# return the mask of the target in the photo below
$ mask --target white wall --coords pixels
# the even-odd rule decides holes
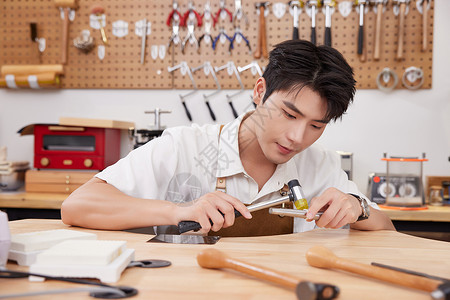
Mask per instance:
[[[354,180],[362,190],[366,191],[368,174],[372,172],[385,172],[385,163],[380,160],[384,152],[393,155],[420,156],[424,151],[429,161],[424,164],[424,175],[450,175],[450,163],[447,159],[450,155],[450,54],[450,39],[447,31],[450,26],[450,0],[435,0],[433,71],[433,89],[419,91],[397,90],[387,94],[377,90],[361,90],[357,92],[354,103],[340,122],[330,125],[319,142],[332,149],[354,152]],[[9,160],[33,160],[33,136],[20,137],[16,132],[23,126],[33,123],[57,123],[60,116],[134,121],[138,128],[145,128],[154,121],[152,116],[143,114],[145,110],[157,108],[172,110],[172,114],[162,116],[162,124],[169,126],[189,124],[178,96],[189,91],[163,90],[71,90],[49,91],[12,90],[0,89],[0,146],[7,146]],[[212,122],[200,95],[211,91],[201,91],[186,100],[196,123]],[[235,92],[226,90],[210,101],[219,123],[229,122],[233,117],[224,95]],[[250,103],[250,91],[245,91],[233,101],[237,110],[241,113],[252,107]],[[124,156],[128,150],[129,144],[124,143],[121,151]]]

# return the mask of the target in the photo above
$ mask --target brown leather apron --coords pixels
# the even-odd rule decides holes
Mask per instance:
[[[211,231],[207,234],[211,235],[217,235],[227,237],[263,236],[268,235],[288,234],[293,232],[293,226],[294,220],[290,217],[283,217],[276,215],[269,214],[269,208],[264,209],[252,212],[252,219],[247,219],[242,216],[235,219],[234,225],[227,228],[223,228],[216,232]],[[220,190],[226,193],[226,178],[222,177],[217,179],[216,190]],[[281,197],[287,194],[288,190],[287,184],[279,191]],[[293,203],[290,202],[274,207],[293,208]],[[222,124],[219,133],[219,138],[223,126]]]

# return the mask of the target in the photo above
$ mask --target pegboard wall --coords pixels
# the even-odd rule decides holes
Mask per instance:
[[[78,2],[75,17],[70,23],[68,39],[68,58],[61,81],[61,88],[84,89],[94,88],[105,89],[193,89],[192,81],[182,68],[169,72],[168,68],[184,62],[193,70],[208,61],[214,67],[220,67],[232,62],[238,67],[244,67],[255,61],[262,68],[268,63],[266,58],[255,59],[248,49],[244,39],[239,43],[235,40],[233,51],[229,51],[230,40],[225,39],[224,43],[217,41],[216,50],[212,50],[212,41],[202,40],[199,51],[189,41],[183,54],[180,44],[167,47],[173,30],[165,23],[173,8],[170,0],[116,0],[106,1],[84,0]],[[406,8],[403,39],[403,60],[396,59],[399,27],[399,16],[394,13],[394,3],[389,0],[382,15],[380,57],[377,61],[373,59],[376,21],[377,17],[373,6],[367,6],[364,18],[364,55],[357,55],[357,45],[359,22],[359,15],[355,5],[345,18],[339,7],[344,1],[337,1],[331,18],[332,46],[341,51],[353,68],[359,89],[377,89],[376,79],[384,68],[390,68],[399,78],[397,89],[404,88],[400,80],[408,67],[417,67],[423,71],[424,77],[422,88],[429,89],[432,85],[432,65],[434,1],[428,1],[426,32],[426,50],[422,49],[423,16],[421,7],[423,0],[411,0]],[[54,0],[4,0],[0,5],[0,66],[11,65],[59,64],[61,59],[61,44],[63,23],[60,17],[60,12]],[[292,38],[293,20],[287,1],[270,2],[266,18],[267,46],[269,51],[279,42]],[[242,9],[248,19],[248,26],[242,18],[236,23],[249,42],[253,52],[257,49],[259,18],[255,5],[258,0],[242,0]],[[101,5],[104,9],[105,32],[108,40],[103,59],[99,58],[98,47],[103,45],[100,30],[91,28],[93,5]],[[83,30],[89,30],[97,46],[86,54],[73,46],[73,39],[80,35]],[[212,75],[200,68],[191,74],[198,89],[216,89],[216,83]],[[222,89],[241,89],[235,74],[227,72],[232,68],[225,68],[215,74]],[[141,54],[142,38],[135,33],[137,22],[146,18],[151,24],[146,39],[145,62],[141,64]],[[310,40],[311,20],[304,5],[299,16],[299,38]],[[213,40],[222,28],[231,39],[236,29],[226,13],[211,30]],[[324,8],[320,7],[317,12],[316,21],[317,44],[324,44],[325,19]],[[259,74],[252,68],[239,73],[243,86],[250,90]],[[215,16],[222,2],[232,14],[235,9],[234,1],[209,0],[211,13]],[[119,20],[128,22],[128,34],[122,37],[113,36],[112,24]],[[36,42],[31,40],[30,23],[37,23],[37,38],[45,38],[45,50],[41,53]],[[201,15],[204,11],[207,0],[192,0],[194,7]],[[178,0],[178,11],[183,15],[188,9],[188,0]],[[188,34],[187,27],[180,27],[179,36],[182,42]],[[197,41],[206,29],[195,27],[194,34]]]

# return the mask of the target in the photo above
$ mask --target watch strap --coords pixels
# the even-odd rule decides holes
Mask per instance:
[[[359,221],[368,219],[370,215],[370,209],[368,204],[366,200],[360,196],[356,194],[349,193],[349,195],[351,195],[357,199],[360,203],[362,209],[362,213],[358,218],[356,221],[357,222]]]

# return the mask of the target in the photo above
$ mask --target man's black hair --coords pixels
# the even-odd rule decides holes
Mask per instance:
[[[305,40],[289,40],[276,45],[274,49],[270,52],[269,62],[264,72],[263,77],[266,83],[266,90],[264,95],[263,102],[267,100],[272,93],[277,91],[298,92],[304,87],[308,87],[327,101],[327,112],[325,118],[327,121],[340,119],[345,112],[352,101],[355,93],[355,81],[353,75],[353,71],[340,52],[333,48],[328,46],[317,46]]]

